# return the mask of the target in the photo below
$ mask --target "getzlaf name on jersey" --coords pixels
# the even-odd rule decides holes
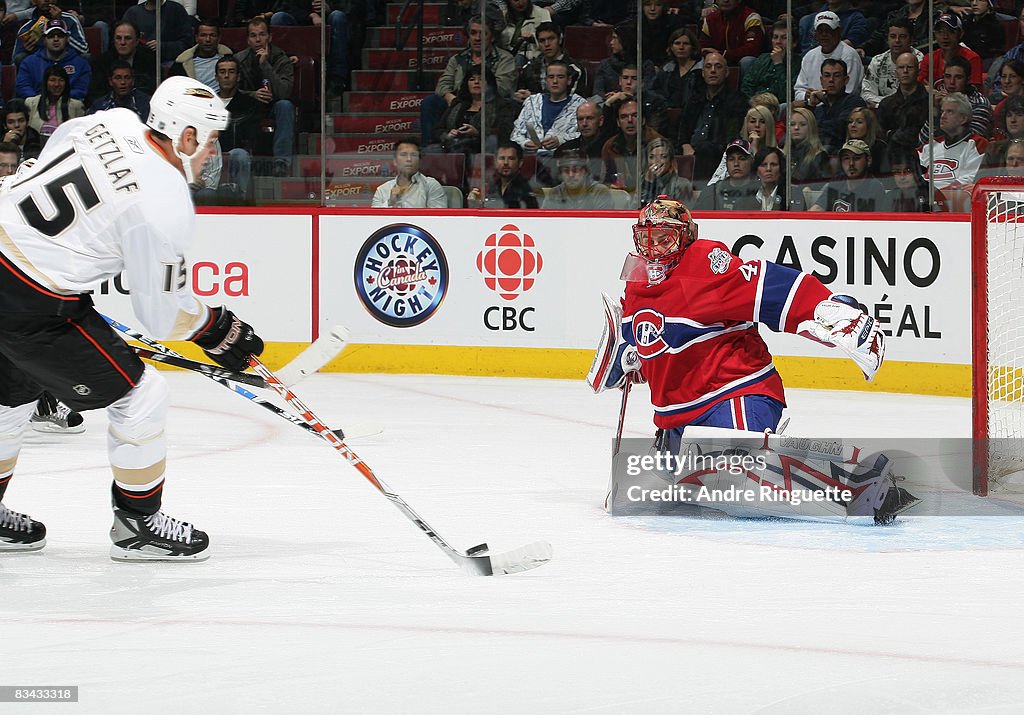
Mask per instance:
[[[28,278],[59,296],[82,294],[124,270],[132,278],[131,299],[135,314],[156,336],[167,339],[189,339],[201,326],[208,313],[188,288],[183,255],[195,228],[189,188],[160,147],[147,136],[146,128],[129,109],[115,109],[61,123],[35,164],[23,167],[0,185],[0,253]]]

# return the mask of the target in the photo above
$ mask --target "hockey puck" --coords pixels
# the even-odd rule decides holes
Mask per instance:
[[[466,552],[466,556],[471,556],[480,555],[487,552],[489,549],[486,543],[483,543],[470,548]]]

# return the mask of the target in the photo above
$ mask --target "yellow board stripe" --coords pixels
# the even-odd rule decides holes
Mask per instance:
[[[564,349],[354,344],[323,368],[321,372],[437,374],[482,376],[584,379],[594,354],[591,350]],[[775,363],[787,387],[905,393],[965,397],[971,396],[971,367],[967,365],[886,361],[873,382],[866,383],[858,368],[848,359],[776,356]],[[262,360],[272,369],[280,368],[307,347],[306,343],[268,343]],[[191,343],[170,343],[173,348],[194,359],[205,360],[202,352]]]

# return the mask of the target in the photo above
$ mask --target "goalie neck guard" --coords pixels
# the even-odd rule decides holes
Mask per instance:
[[[658,284],[666,278],[677,263],[682,253],[697,237],[697,227],[685,205],[664,195],[660,195],[652,202],[643,207],[640,211],[638,222],[633,226],[633,237],[638,256],[643,259],[647,282],[651,284]],[[631,280],[626,271],[624,271],[625,280]]]

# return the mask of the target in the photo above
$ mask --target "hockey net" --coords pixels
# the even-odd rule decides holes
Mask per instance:
[[[981,495],[1004,489],[1018,491],[1024,466],[1024,178],[993,177],[979,181],[973,192],[972,207],[973,313],[973,411],[974,492]]]

